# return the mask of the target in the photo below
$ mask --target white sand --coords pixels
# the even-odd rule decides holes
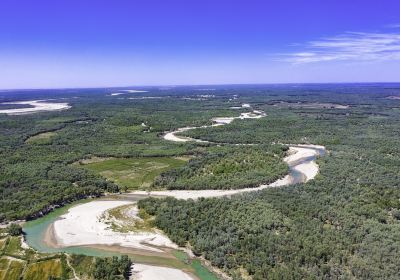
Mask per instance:
[[[248,188],[232,190],[178,190],[156,191],[151,192],[141,191],[135,191],[130,193],[133,194],[155,196],[168,196],[180,199],[197,199],[201,197],[207,198],[214,197],[229,196],[241,193],[257,191],[268,188],[284,186],[292,183],[293,178],[289,175],[285,176],[285,177],[267,185],[261,185],[256,188]],[[289,146],[289,155],[284,160],[289,166],[305,175],[305,181],[313,179],[318,173],[318,167],[314,160],[307,160],[303,162],[304,159],[317,156],[319,152],[315,149],[324,149],[324,146],[308,145]]]
[[[4,104],[18,104],[35,106],[32,108],[24,108],[8,109],[0,110],[0,113],[2,113],[10,115],[18,115],[29,114],[38,112],[63,110],[71,108],[68,103],[57,103],[41,100],[36,100],[32,101],[27,101],[9,102],[1,103]]]
[[[120,90],[122,91],[130,93],[145,93],[149,91],[139,90]]]
[[[68,213],[61,216],[61,219],[54,222],[54,232],[57,243],[60,247],[64,247],[86,245],[119,245],[124,247],[128,247],[158,252],[163,251],[148,245],[168,247],[177,249],[177,245],[172,242],[169,238],[160,233],[146,232],[122,233],[112,231],[106,223],[101,219],[104,212],[110,209],[123,205],[132,204],[132,201],[106,201],[98,200],[76,206],[69,209]]]
[[[21,237],[21,248],[25,249],[26,250],[30,249],[30,247],[26,242],[24,238],[25,237]]]
[[[133,266],[131,279],[146,280],[193,280],[194,278],[180,270],[176,269],[157,266],[146,265],[142,264],[134,264]]]
[[[305,182],[315,178],[318,173],[319,169],[317,164],[316,164],[315,160],[301,162],[300,164],[296,164],[296,161],[300,161],[311,156],[315,156],[319,154],[316,149],[320,149],[325,150],[325,146],[312,145],[308,145],[300,144],[302,145],[296,145],[290,146],[291,150],[297,152],[287,158],[291,158],[285,161],[294,169],[302,173],[306,177]]]
[[[390,96],[386,97],[386,99],[399,100],[400,100],[400,96]]]
[[[176,134],[182,132],[194,129],[201,128],[206,128],[220,126],[228,124],[230,124],[233,120],[238,119],[258,119],[266,116],[265,112],[255,110],[254,112],[241,113],[241,115],[237,117],[220,117],[214,118],[212,119],[213,123],[213,124],[208,126],[192,127],[186,127],[180,128],[174,131],[166,133],[163,137],[164,139],[168,141],[179,142],[184,142],[193,141],[203,143],[207,143],[208,141],[181,136],[177,136]],[[242,104],[245,105],[249,105],[247,104]]]

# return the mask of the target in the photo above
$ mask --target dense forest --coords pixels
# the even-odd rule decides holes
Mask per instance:
[[[140,201],[139,205],[149,213],[156,216],[155,225],[162,229],[178,244],[191,246],[196,254],[203,255],[215,265],[223,269],[236,279],[244,278],[249,275],[257,279],[397,279],[400,272],[400,189],[400,144],[400,102],[390,102],[381,96],[349,94],[342,100],[343,95],[338,94],[325,100],[330,102],[335,98],[350,105],[349,109],[294,108],[279,108],[272,102],[258,106],[268,112],[268,117],[262,120],[243,122],[235,121],[232,125],[185,132],[189,136],[224,143],[266,143],[271,142],[294,143],[313,143],[327,146],[328,154],[318,160],[320,172],[316,179],[305,184],[267,190],[221,199],[201,199],[197,201],[187,201],[172,199],[149,199]],[[315,102],[318,96],[296,97]]]
[[[137,157],[192,156],[187,165],[163,173],[154,183],[154,187],[174,189],[199,188],[238,188],[272,181],[288,171],[282,161],[285,151],[282,144],[309,143],[327,146],[327,154],[317,160],[321,171],[316,178],[308,183],[222,198],[192,200],[160,199],[151,198],[140,201],[139,206],[155,217],[154,224],[180,245],[190,246],[197,255],[201,255],[236,279],[378,279],[397,279],[400,272],[400,126],[400,101],[386,97],[400,94],[400,85],[371,84],[365,85],[246,86],[218,86],[205,97],[193,88],[149,89],[149,93],[136,94],[134,99],[110,97],[111,90],[78,90],[59,94],[73,106],[70,110],[21,116],[0,116],[0,221],[33,217],[54,206],[84,197],[119,191],[119,186],[96,174],[72,164],[78,160],[94,156],[132,158]],[[222,144],[194,143],[175,143],[162,140],[163,133],[180,127],[210,124],[213,117],[236,116],[246,109],[228,109],[248,102],[256,109],[265,111],[268,116],[261,119],[235,120],[230,125],[187,131],[185,135]],[[15,98],[27,99],[27,92],[15,94]],[[39,92],[37,98],[44,98],[51,93]],[[258,145],[236,146],[225,143]],[[247,160],[245,165],[240,165],[240,158]],[[33,138],[48,131],[53,133]],[[339,108],[336,104],[349,106]]]
[[[70,110],[14,116],[0,115],[0,220],[31,219],[63,204],[90,196],[98,196],[106,192],[119,192],[119,186],[94,173],[72,164],[78,160],[94,156],[131,158],[138,157],[156,157],[193,154],[197,148],[191,144],[175,144],[162,140],[160,136],[165,131],[172,130],[185,125],[200,125],[210,122],[211,118],[218,116],[232,116],[237,114],[223,105],[225,98],[221,97],[215,100],[187,100],[182,96],[176,97],[168,95],[161,99],[117,99],[100,90],[87,93],[84,89],[59,95],[73,105]],[[43,98],[41,91],[29,98]],[[28,97],[21,93],[14,98]]]
[[[289,168],[282,160],[288,146],[276,145],[263,145],[261,146],[231,147],[225,146],[223,147],[211,148],[204,154],[198,156],[190,160],[188,164],[182,167],[170,170],[157,177],[154,183],[154,187],[160,187],[170,189],[234,189],[252,187],[257,187],[262,184],[267,184],[273,182],[287,174]]]

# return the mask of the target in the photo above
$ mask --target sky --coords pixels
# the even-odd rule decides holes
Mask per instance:
[[[400,0],[212,0],[107,0],[0,0],[0,89],[134,86],[155,85],[270,83],[383,82],[400,82]]]

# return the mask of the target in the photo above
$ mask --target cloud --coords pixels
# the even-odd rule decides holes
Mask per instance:
[[[336,36],[324,38],[315,41],[311,41],[305,44],[303,50],[291,53],[283,54],[283,60],[296,64],[307,63],[333,61],[375,61],[396,60],[400,60],[400,33],[376,33],[354,32],[349,32]]]

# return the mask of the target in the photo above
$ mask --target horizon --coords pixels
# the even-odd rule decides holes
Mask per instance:
[[[205,1],[188,3],[178,0],[162,1],[120,1],[118,5],[100,1],[60,1],[56,3],[46,0],[32,2],[4,0],[0,7],[0,88],[4,90],[80,88],[213,85],[240,84],[305,84],[368,83],[398,83],[400,79],[397,74],[400,70],[400,19],[397,12],[400,8],[400,3],[392,0],[376,1],[332,1],[321,3],[317,1],[291,1],[290,5],[275,2],[269,3],[260,0],[246,1]]]
[[[400,86],[400,82],[311,82],[297,83],[293,83],[287,82],[289,83],[243,83],[233,84],[235,83],[227,84],[179,84],[174,85],[172,84],[146,85],[117,86],[91,87],[74,87],[36,88],[0,88],[0,92],[15,91],[23,91],[46,90],[74,90],[72,89],[83,90],[107,89],[114,90],[132,88],[132,89],[143,88],[174,87],[178,88],[181,87],[198,87],[213,86],[217,87],[226,86],[275,86],[296,85],[300,86],[315,85],[359,85],[357,86],[366,85],[379,85],[394,84]],[[215,90],[213,89],[206,89],[209,90]]]

